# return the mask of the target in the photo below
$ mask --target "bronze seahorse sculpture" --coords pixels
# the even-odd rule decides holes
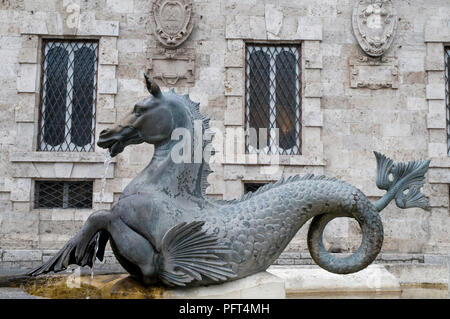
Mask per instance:
[[[125,188],[118,201],[110,210],[97,211],[90,216],[80,230],[51,260],[27,273],[34,276],[44,273],[61,271],[71,264],[92,266],[96,257],[102,260],[108,239],[119,263],[133,276],[146,285],[160,281],[170,286],[185,286],[204,285],[239,279],[267,269],[279,256],[303,224],[312,218],[308,234],[308,247],[312,257],[319,266],[333,273],[344,274],[355,272],[367,267],[379,254],[383,240],[383,228],[379,213],[393,198],[399,208],[419,207],[429,209],[428,201],[420,191],[430,161],[414,161],[406,163],[396,163],[375,151],[377,166],[377,187],[388,191],[379,201],[371,203],[361,191],[345,182],[322,176],[294,176],[264,186],[254,193],[249,193],[237,200],[221,201],[208,198],[205,194],[207,176],[210,172],[208,163],[175,163],[171,157],[172,148],[179,142],[171,139],[174,128],[184,128],[193,134],[195,120],[201,120],[205,132],[209,127],[209,120],[200,114],[198,105],[185,96],[178,95],[172,90],[163,94],[158,86],[145,76],[150,96],[135,105],[133,111],[119,126],[101,132],[98,146],[109,149],[111,156],[117,156],[127,145],[147,142],[155,145],[155,153],[149,165]],[[326,224],[334,218],[342,216],[356,218],[362,230],[362,244],[355,253],[345,258],[336,258],[323,247],[322,235]]]

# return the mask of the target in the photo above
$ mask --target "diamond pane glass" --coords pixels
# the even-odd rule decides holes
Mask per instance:
[[[275,154],[294,155],[301,154],[301,138],[300,72],[299,63],[300,55],[299,46],[280,46],[258,45],[247,45],[246,64],[246,126],[251,136],[246,141],[246,152],[261,152]],[[256,129],[257,139],[252,138],[252,129]]]
[[[39,143],[38,142],[38,151],[94,151],[95,100],[97,81],[98,41],[59,41],[49,40],[44,42],[43,77]]]
[[[34,208],[92,208],[93,181],[35,181],[35,199]]]

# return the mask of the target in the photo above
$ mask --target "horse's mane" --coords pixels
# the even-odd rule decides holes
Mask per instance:
[[[192,116],[192,121],[198,120],[202,121],[202,134],[203,134],[210,129],[210,119],[204,115],[200,111],[200,103],[195,102],[190,99],[189,94],[180,95],[176,94],[173,88],[168,91],[168,93],[177,98],[180,99],[180,102],[189,109]],[[204,197],[206,197],[206,189],[209,184],[207,178],[212,171],[208,162],[202,160],[201,167],[201,179],[200,184],[201,188],[201,192]],[[207,144],[207,143],[202,142],[202,155]],[[211,131],[211,136],[213,135]]]

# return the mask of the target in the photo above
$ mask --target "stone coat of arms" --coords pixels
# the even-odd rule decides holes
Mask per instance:
[[[359,0],[355,5],[353,13],[352,23],[355,36],[360,46],[365,53],[374,57],[383,55],[388,50],[392,43],[397,26],[397,16],[391,0]]]
[[[192,31],[193,25],[193,5],[192,0],[154,0],[152,4],[151,18],[154,28],[156,37],[163,46],[169,48],[175,48],[181,45],[189,36]]]

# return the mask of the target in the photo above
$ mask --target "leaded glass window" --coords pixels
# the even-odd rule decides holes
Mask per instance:
[[[95,110],[97,79],[98,41],[83,41],[45,40],[43,48],[42,83],[40,115],[40,126],[38,146],[38,151],[94,151]]]
[[[291,155],[301,154],[301,120],[300,67],[300,46],[278,46],[253,44],[247,45],[246,60],[246,127],[249,132],[246,142],[246,151],[249,152]],[[252,129],[255,129],[256,136],[252,136]]]

